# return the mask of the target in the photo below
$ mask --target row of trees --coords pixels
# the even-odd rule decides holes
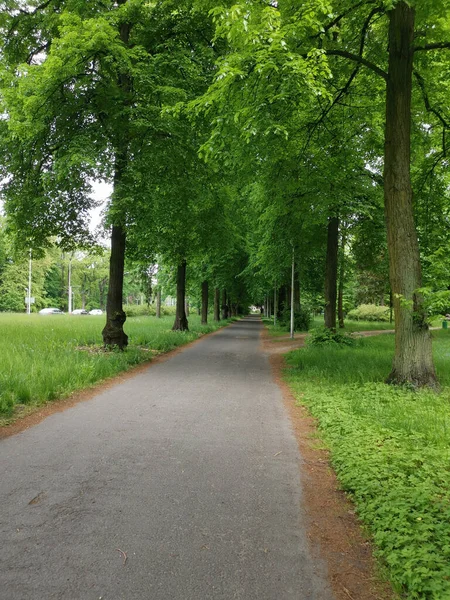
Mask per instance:
[[[445,304],[449,270],[444,248],[449,236],[448,166],[449,6],[432,1],[342,0],[334,5],[326,0],[214,2],[209,0],[110,1],[34,0],[26,4],[11,0],[2,13],[2,54],[1,93],[5,118],[1,123],[4,193],[9,222],[19,246],[43,247],[56,236],[64,249],[90,244],[86,220],[91,206],[90,181],[105,180],[114,184],[107,222],[112,237],[105,344],[125,347],[123,292],[125,256],[144,267],[157,262],[177,268],[178,290],[176,328],[187,328],[184,299],[186,264],[206,299],[208,286],[225,291],[222,306],[244,306],[250,298],[259,303],[279,288],[279,300],[288,303],[292,256],[295,262],[294,301],[298,307],[305,296],[315,297],[325,289],[325,326],[335,329],[338,309],[344,305],[345,288],[357,268],[359,281],[382,300],[392,299],[396,317],[396,350],[390,382],[437,386],[427,321],[432,307]]]

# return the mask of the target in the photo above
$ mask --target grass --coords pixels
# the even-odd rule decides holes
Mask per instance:
[[[345,320],[345,327],[344,331],[348,332],[348,333],[360,331],[385,330],[389,330],[394,329],[394,324],[387,322],[359,321],[355,321]],[[264,318],[263,321],[267,328],[268,334],[272,337],[279,337],[287,335],[289,331],[286,327],[282,327],[279,325],[273,326],[273,319]],[[324,323],[323,317],[314,317],[314,318],[311,324],[311,329],[323,327]]]
[[[105,320],[104,316],[53,316],[0,314],[0,355],[2,359],[0,365],[0,424],[7,422],[18,405],[37,406],[49,401],[69,396],[74,391],[86,388],[150,359],[154,355],[172,350],[224,325],[227,321],[202,326],[198,315],[191,315],[189,319],[190,332],[171,332],[174,316],[160,318],[142,317],[129,318],[124,326],[129,338],[129,346],[126,351],[103,352],[101,333]]]
[[[353,498],[359,515],[372,534],[381,563],[388,569],[390,579],[397,591],[407,599],[450,600],[450,331],[435,331],[433,335],[436,368],[443,388],[441,394],[391,387],[382,382],[390,371],[394,340],[392,335],[359,339],[354,347],[316,346],[303,348],[288,354],[285,376],[300,403],[307,406],[318,421],[323,439],[330,449],[332,462],[343,487]]]

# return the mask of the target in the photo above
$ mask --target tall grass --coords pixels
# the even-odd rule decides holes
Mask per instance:
[[[450,597],[450,332],[434,332],[434,351],[437,370],[443,388],[441,394],[388,386],[383,382],[390,370],[393,353],[394,337],[389,335],[358,340],[355,347],[312,346],[289,353],[286,377],[301,404],[307,405],[317,418],[325,441],[330,449],[333,464],[344,489],[353,496],[359,514],[372,532],[379,556],[389,570],[391,581],[405,598],[443,600]]]
[[[125,352],[103,352],[101,333],[105,320],[103,316],[35,315],[22,315],[0,314],[0,415],[9,416],[16,405],[36,405],[68,395],[73,391],[85,388],[149,359],[156,354],[170,350],[195,339],[227,323],[200,325],[200,318],[193,314],[189,319],[190,332],[171,332],[174,318],[170,316],[159,319],[152,317],[141,317],[129,318],[125,325],[130,344]]]

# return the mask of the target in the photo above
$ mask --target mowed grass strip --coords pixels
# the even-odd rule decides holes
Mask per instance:
[[[10,417],[18,405],[36,406],[55,399],[66,397],[73,392],[90,386],[148,360],[156,354],[167,352],[227,324],[227,320],[202,326],[198,315],[192,315],[189,319],[190,332],[171,332],[174,320],[173,315],[157,319],[153,317],[138,317],[126,319],[125,330],[129,337],[129,347],[124,351],[103,351],[101,332],[105,322],[105,316],[33,315],[22,315],[0,314],[0,424]]]
[[[329,448],[332,462],[342,486],[353,498],[359,515],[373,536],[377,554],[396,590],[406,599],[450,600],[450,331],[433,332],[436,366],[443,389],[440,395],[425,391],[418,392],[386,385],[383,381],[390,370],[395,338],[391,335],[359,339],[355,347],[318,346],[303,348],[288,354],[285,376],[300,404],[306,405],[317,419],[323,440]]]

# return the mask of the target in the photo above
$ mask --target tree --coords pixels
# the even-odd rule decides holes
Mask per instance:
[[[223,150],[223,132],[233,118],[241,125],[245,136],[258,136],[270,129],[262,127],[264,113],[269,113],[269,127],[280,109],[289,105],[289,98],[295,98],[306,114],[304,97],[317,98],[320,108],[317,123],[321,123],[348,93],[365,68],[377,76],[386,87],[386,111],[384,173],[383,179],[390,265],[390,275],[396,311],[396,345],[393,368],[387,381],[435,387],[436,381],[431,353],[431,342],[421,290],[421,275],[419,249],[414,221],[410,175],[410,135],[413,59],[415,55],[450,48],[450,42],[435,36],[447,33],[449,7],[427,2],[418,5],[419,25],[415,33],[415,8],[402,0],[386,3],[380,2],[344,2],[330,19],[327,15],[328,9],[322,2],[311,2],[307,9],[292,3],[280,4],[281,13],[275,6],[252,2],[215,10],[219,34],[226,38],[230,46],[230,53],[220,63],[216,79],[204,102],[208,103],[207,111],[217,107],[230,115],[228,121],[220,114],[208,145]],[[426,110],[441,122],[445,131],[449,123],[430,99],[423,76],[417,74],[416,79],[422,94]],[[332,72],[338,82],[344,72],[342,60],[353,67],[342,88],[330,91],[325,80]],[[239,108],[232,102],[239,95],[245,94],[247,107]],[[429,27],[433,17],[439,18],[439,27]],[[295,86],[300,79],[304,84],[303,95]],[[414,41],[428,35],[427,43],[420,45]],[[382,18],[389,21],[388,41]],[[285,132],[286,115],[278,129]],[[226,112],[225,101],[232,107]],[[250,98],[251,89],[255,99],[254,103]],[[295,71],[295,79],[287,75]]]

